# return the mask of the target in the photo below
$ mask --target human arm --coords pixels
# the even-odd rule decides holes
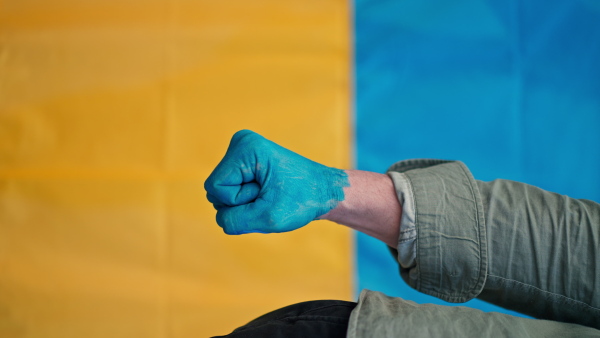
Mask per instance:
[[[364,171],[329,168],[309,160],[278,145],[251,131],[243,130],[233,136],[228,150],[225,156],[205,182],[208,200],[212,203],[217,211],[217,222],[227,234],[240,234],[252,232],[268,233],[290,231],[303,226],[316,219],[327,219],[356,229],[381,240],[391,246],[396,248],[400,223],[401,209],[392,180],[387,175]]]
[[[582,324],[598,328],[600,324],[600,274],[600,262],[597,258],[600,247],[600,205],[591,201],[579,200],[556,194],[522,183],[503,180],[488,182],[476,181],[463,163],[429,160],[401,161],[390,168],[390,175],[400,175],[409,182],[412,202],[415,207],[415,259],[401,267],[401,274],[408,284],[420,291],[451,302],[463,302],[476,297],[535,317]]]
[[[477,182],[485,210],[488,233],[488,249],[490,258],[485,287],[478,298],[539,318],[550,319],[587,325],[600,329],[600,223],[600,205],[592,201],[576,199],[543,190],[527,184],[504,180],[496,180],[492,182]]]
[[[344,188],[345,198],[336,207],[319,218],[332,221],[349,227],[378,239],[395,249],[398,244],[398,240],[402,208],[397,198],[394,184],[388,175],[365,171],[355,170],[346,170],[350,184]]]
[[[388,175],[356,171],[343,171],[317,164],[252,133],[244,132],[235,136],[225,157],[206,182],[207,196],[217,210],[217,221],[227,234],[283,232],[297,229],[316,219],[329,219],[366,233],[400,249],[401,274],[408,284],[422,292],[450,302],[463,302],[477,297],[536,317],[583,324],[598,328],[600,315],[600,261],[596,259],[600,244],[600,207],[597,203],[572,199],[520,183],[499,180],[490,183],[476,181],[463,163],[434,160],[403,161],[391,167]]]

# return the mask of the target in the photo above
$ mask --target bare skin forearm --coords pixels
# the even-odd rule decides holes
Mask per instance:
[[[396,248],[398,240],[402,208],[398,200],[392,180],[388,175],[371,172],[355,170],[346,170],[350,185],[344,188],[345,198],[336,207],[319,218],[329,220],[349,227],[378,239],[390,246]]]

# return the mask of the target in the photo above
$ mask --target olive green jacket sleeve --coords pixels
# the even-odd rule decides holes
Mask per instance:
[[[363,290],[360,295],[358,304],[350,316],[347,337],[356,338],[418,337],[422,338],[453,337],[461,338],[470,337],[504,337],[511,338],[518,337],[541,338],[600,337],[600,330],[581,325],[547,320],[542,320],[517,317],[495,312],[486,313],[477,309],[459,306],[454,307],[429,304],[419,304],[396,297],[389,297],[379,292]]]
[[[600,330],[600,205],[592,201],[575,199],[542,190],[526,184],[503,180],[488,182],[476,181],[463,163],[434,160],[410,160],[396,163],[389,170],[398,192],[399,198],[409,198],[414,212],[414,230],[401,228],[400,248],[411,242],[415,257],[410,263],[402,262],[401,275],[408,284],[419,291],[450,302],[464,302],[476,297],[537,318],[584,325]]]

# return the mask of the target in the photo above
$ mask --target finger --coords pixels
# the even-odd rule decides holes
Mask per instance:
[[[231,140],[230,143],[229,148],[236,147],[239,143],[244,142],[244,139],[254,138],[263,137],[258,134],[250,130],[240,130],[233,135]]]
[[[255,150],[264,139],[263,137],[249,130],[241,130],[234,134],[224,157],[209,176],[205,183],[205,190],[214,195],[218,195],[215,191],[221,186],[234,186],[251,182],[256,180],[256,176],[257,167]]]
[[[215,197],[219,198],[221,202],[231,205],[237,205],[235,201],[242,185],[255,182],[255,174],[256,166],[250,163],[253,160],[241,159],[240,158],[234,159],[226,156],[217,166],[204,183],[204,187],[207,192]]]
[[[265,230],[265,226],[261,216],[262,213],[260,205],[256,203],[251,203],[233,207],[224,208],[218,211],[216,217],[217,222],[226,234],[231,235],[237,235],[249,233],[268,233]]]
[[[240,205],[250,203],[254,201],[258,198],[261,188],[259,184],[255,182],[251,182],[242,185],[237,193],[234,201],[234,205]]]
[[[240,174],[240,170],[236,167],[239,167],[226,157],[217,165],[217,166],[206,180],[204,184],[204,187],[207,193],[219,198],[221,186],[230,186],[241,185],[243,182],[243,178]]]
[[[213,207],[217,210],[221,210],[219,209],[223,208],[228,206],[224,204],[211,194],[207,193],[206,196],[209,202],[213,204]]]
[[[220,186],[211,193],[207,193],[207,197],[211,203],[228,206],[238,206],[252,202],[258,198],[260,191],[260,185],[255,182],[246,183],[246,184],[231,186]]]

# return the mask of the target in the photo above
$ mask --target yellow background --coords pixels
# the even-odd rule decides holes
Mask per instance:
[[[199,337],[229,333],[232,329],[265,312],[291,303],[313,299],[351,299],[351,244],[349,231],[339,226],[319,221],[291,234],[226,236],[214,221],[215,212],[205,198],[202,183],[221,158],[234,131],[247,127],[312,159],[331,166],[349,167],[349,22],[347,2],[336,0],[252,1],[130,0],[5,0],[0,3],[0,337]]]

